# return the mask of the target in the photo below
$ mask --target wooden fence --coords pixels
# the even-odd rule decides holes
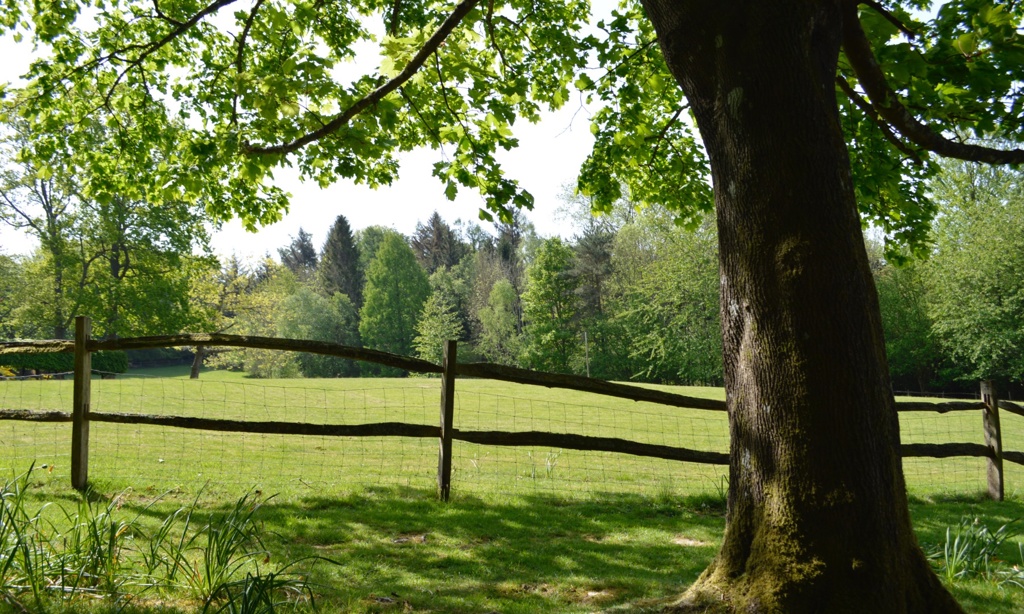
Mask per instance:
[[[77,317],[75,341],[54,340],[0,343],[0,356],[7,353],[74,352],[75,358],[73,406],[71,412],[0,409],[0,420],[72,423],[71,486],[84,491],[88,482],[89,450],[89,426],[91,422],[149,425],[223,432],[360,437],[371,436],[437,438],[439,442],[437,486],[440,498],[448,500],[451,488],[451,462],[453,441],[500,446],[532,446],[610,452],[705,464],[728,465],[729,454],[631,441],[626,439],[533,431],[465,431],[454,428],[454,396],[457,377],[483,378],[553,388],[561,388],[676,407],[726,412],[726,402],[692,397],[580,376],[552,374],[487,363],[457,364],[457,342],[449,341],[445,347],[442,365],[374,350],[313,341],[219,334],[187,334],[108,340],[92,340],[90,319]],[[441,397],[439,426],[393,422],[350,425],[323,425],[307,423],[271,421],[260,422],[158,415],[93,412],[90,407],[91,353],[106,350],[133,350],[185,346],[215,346],[252,348],[313,353],[375,363],[414,372],[440,375]],[[983,382],[981,401],[943,402],[897,402],[898,411],[927,411],[940,413],[981,410],[985,443],[902,444],[902,457],[986,457],[989,495],[998,501],[1004,497],[1003,460],[1024,465],[1024,452],[1003,451],[999,415],[1001,409],[1024,417],[1024,407],[998,399],[992,382]]]

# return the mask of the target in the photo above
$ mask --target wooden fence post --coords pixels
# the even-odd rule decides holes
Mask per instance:
[[[448,340],[445,345],[442,364],[443,369],[440,411],[440,433],[438,467],[438,491],[441,501],[448,501],[450,496],[451,482],[451,466],[455,381],[455,374],[457,354],[457,342],[453,340]]]
[[[74,362],[74,377],[72,423],[71,480],[73,488],[82,491],[86,490],[88,479],[89,418],[91,398],[91,355],[87,346],[90,340],[91,330],[91,320],[86,316],[77,316],[76,321],[76,328]]]
[[[1004,499],[1003,455],[998,405],[998,398],[995,385],[991,380],[981,381],[981,395],[985,406],[983,410],[985,444],[994,455],[987,462],[987,476],[989,497],[1000,502]]]

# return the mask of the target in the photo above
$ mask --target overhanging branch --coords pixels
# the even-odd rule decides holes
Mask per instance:
[[[910,29],[894,15],[875,0],[861,0],[860,3],[871,8],[897,28],[901,32],[909,38],[916,38],[916,33]]]
[[[1024,149],[1002,150],[949,140],[913,116],[902,103],[896,93],[890,86],[879,65],[857,15],[857,2],[848,2],[844,19],[843,46],[846,56],[878,115],[893,128],[916,145],[945,157],[994,164],[1024,164]]]
[[[322,127],[288,143],[265,147],[243,144],[243,152],[250,154],[285,154],[293,152],[308,144],[325,137],[337,131],[354,117],[400,87],[415,75],[430,55],[434,53],[458,25],[481,0],[463,0],[441,25],[398,75],[363,97]]]
[[[257,12],[265,0],[256,0],[247,17],[242,31],[238,37],[237,50],[235,62],[237,75],[241,76],[245,71],[245,63],[244,54],[248,36],[254,23]],[[238,115],[237,106],[239,97],[236,90],[232,103],[232,125],[236,124]]]
[[[238,0],[216,0],[183,22],[171,22],[177,24],[171,31],[159,40],[153,43],[141,46],[142,51],[132,60],[125,59],[127,65],[118,75],[108,90],[104,102],[104,106],[109,106],[111,98],[115,89],[129,71],[142,65],[147,58],[173,41],[192,28],[206,17],[233,3]],[[113,58],[117,52],[113,52],[109,57]]]
[[[877,112],[870,102],[863,98],[842,76],[838,76],[836,80],[840,88],[853,103],[869,118],[878,126],[884,136],[892,145],[918,165],[924,163],[919,155],[898,138],[889,125],[880,119]]]

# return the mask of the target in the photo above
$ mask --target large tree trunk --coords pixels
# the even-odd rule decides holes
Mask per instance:
[[[929,567],[912,533],[898,448],[898,422],[889,382],[878,306],[856,208],[848,156],[839,123],[834,84],[843,24],[840,1],[644,0],[668,63],[690,102],[711,161],[719,228],[725,374],[731,433],[730,476],[727,527],[721,552],[680,603],[680,609],[756,612],[931,612],[961,612]]]

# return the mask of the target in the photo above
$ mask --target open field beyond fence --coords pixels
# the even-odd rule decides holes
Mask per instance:
[[[325,492],[343,493],[369,485],[429,487],[437,481],[437,438],[306,436],[216,432],[143,425],[94,422],[91,427],[90,480],[106,488],[165,489],[206,483],[233,492],[255,485],[282,493]],[[183,367],[136,371],[117,379],[93,379],[92,412],[162,415],[246,421],[272,421],[335,425],[399,422],[436,426],[440,394],[437,378],[253,380],[229,371],[206,371],[199,380],[189,380]],[[547,389],[489,380],[462,379],[455,394],[455,427],[460,430],[521,432],[534,431],[623,438],[639,442],[715,452],[729,450],[726,414],[632,401],[567,390]],[[727,467],[665,460],[613,453],[541,447],[486,446],[457,441],[453,447],[453,492],[471,493],[540,490],[576,495],[605,492],[656,492],[692,495],[724,492]],[[67,479],[70,424],[9,421],[0,421],[0,471],[8,475],[34,462],[63,479]],[[986,459],[982,458],[904,458],[909,491],[925,496],[935,493],[975,493],[985,490]],[[938,413],[917,411],[900,413],[903,443],[983,442],[981,411]],[[71,380],[12,380],[0,383],[0,409],[68,411],[72,401]],[[1024,419],[1004,411],[1002,421],[1004,448],[1024,449]],[[668,391],[700,398],[723,399],[722,389],[661,387]],[[1007,495],[1024,486],[1024,468],[1006,463]]]

